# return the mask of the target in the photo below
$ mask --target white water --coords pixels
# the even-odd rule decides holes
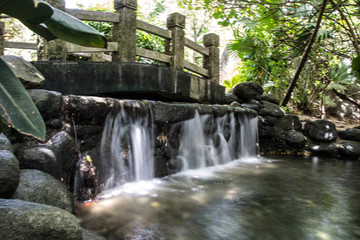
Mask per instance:
[[[143,117],[139,118],[128,115],[124,109],[121,112],[114,116],[110,114],[107,117],[101,142],[101,164],[102,174],[105,180],[101,190],[107,190],[127,182],[145,180],[149,180],[154,178],[154,156],[153,152],[154,144],[152,129],[151,124],[147,119]]]
[[[206,115],[200,116],[196,111],[195,118],[180,123],[180,142],[177,155],[172,157],[178,161],[181,161],[181,171],[193,169],[200,169],[211,166],[228,163],[233,160],[241,158],[246,158],[257,155],[257,118],[250,117],[245,115],[237,116],[233,113],[220,117],[216,118],[212,115]],[[154,178],[154,154],[155,138],[151,129],[153,129],[151,117],[147,118],[143,116],[137,117],[136,114],[128,114],[123,110],[116,115],[108,115],[101,141],[101,171],[103,186],[102,184],[101,191],[109,190],[128,182],[136,182],[150,180]]]
[[[182,171],[207,167],[227,163],[235,159],[244,158],[257,155],[257,118],[251,118],[247,116],[235,117],[233,113],[220,118],[216,118],[214,119],[212,115],[205,115],[200,117],[198,113],[196,113],[194,118],[183,123],[182,131],[182,135],[180,147],[180,151],[178,158],[182,160]],[[206,136],[204,129],[205,123],[207,123],[210,129],[214,127],[216,128],[214,136]],[[225,141],[226,122],[230,122],[230,129],[231,135],[229,141]],[[215,145],[214,138],[218,143]]]

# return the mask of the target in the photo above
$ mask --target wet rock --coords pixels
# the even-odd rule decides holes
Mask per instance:
[[[284,131],[296,130],[300,130],[301,128],[301,123],[298,117],[294,115],[289,115],[291,114],[283,116],[281,119],[277,119],[275,126],[276,129],[280,129]]]
[[[241,107],[252,109],[256,111],[260,111],[259,110],[261,107],[261,105],[259,101],[252,99],[250,100],[249,100],[241,104]]]
[[[359,158],[360,156],[360,144],[355,142],[344,142],[340,144],[338,150],[339,148],[339,154],[342,158],[347,159],[351,159],[355,160]]]
[[[12,151],[12,148],[10,140],[2,133],[0,133],[0,150],[5,150]]]
[[[82,232],[82,239],[85,240],[106,240],[106,238],[102,237],[103,236],[97,234],[85,229],[83,229]]]
[[[325,120],[317,120],[313,122],[308,122],[306,125],[306,129],[308,134],[310,138],[317,141],[328,142],[332,142],[336,140],[337,136],[337,132],[335,124],[329,121]]]
[[[280,105],[280,100],[278,98],[271,94],[264,94],[260,96],[259,99],[261,101],[265,101],[273,103],[277,105]]]
[[[45,204],[61,208],[71,213],[74,212],[74,207],[71,195],[67,188],[61,182],[50,175],[41,171],[37,170],[22,170],[20,173],[20,179],[19,184],[12,198],[21,200],[26,201]]]
[[[237,84],[233,89],[233,94],[241,100],[246,100],[253,99],[262,95],[263,93],[263,89],[258,83],[254,82],[242,82],[244,83]]]
[[[22,57],[9,55],[4,55],[6,56],[1,56],[1,59],[5,61],[10,68],[20,80],[23,84],[26,89],[34,88],[38,88],[44,85],[45,79],[43,75],[30,63],[23,59]]]
[[[61,129],[63,128],[64,124],[64,122],[60,119],[54,118],[56,119],[51,119],[46,122],[46,125],[51,128],[60,130]]]
[[[288,132],[286,138],[286,142],[290,147],[299,148],[303,148],[306,144],[306,139],[304,135],[300,132],[294,131],[296,130],[292,130]]]
[[[0,198],[10,198],[15,191],[18,185],[19,181],[20,171],[19,167],[19,163],[15,156],[14,156],[12,152],[5,150],[1,150],[0,153]]]
[[[328,157],[336,157],[338,153],[338,150],[336,146],[332,144],[327,144],[329,145],[314,145],[310,147],[310,151],[313,156]]]
[[[0,216],[1,220],[0,229],[0,235],[2,239],[22,239],[35,240],[40,239],[63,240],[82,240],[82,229],[79,225],[76,217],[67,211],[59,208],[43,204],[28,202],[20,200],[10,200],[0,199]]]
[[[196,108],[194,104],[169,104],[161,102],[151,102],[152,107],[152,111],[155,123],[175,123],[187,120],[193,118],[195,115],[195,110]]]
[[[225,104],[229,104],[233,102],[239,101],[239,98],[232,93],[225,93],[224,102]]]
[[[80,96],[74,96],[72,95],[66,98],[67,106],[67,110],[69,114],[76,120],[78,124],[88,123],[93,124],[103,124],[106,117],[108,113],[114,109],[119,107],[119,103],[116,99],[98,97]]]
[[[97,134],[101,134],[103,130],[104,127],[101,125],[77,125],[76,124],[75,129],[76,136],[80,136],[78,137],[89,135]]]
[[[61,172],[61,177],[63,178],[64,184],[72,189],[73,184],[73,180],[76,169],[76,164],[79,159],[79,153],[76,144],[74,140],[70,135],[63,131],[52,136],[47,143],[52,150],[55,154],[59,168]]]
[[[51,149],[44,147],[34,147],[32,148],[22,148],[16,151],[16,155],[19,161],[21,169],[35,169],[43,171],[60,180],[62,171],[61,164],[57,159],[55,153]]]
[[[155,176],[155,177],[159,178],[164,177],[168,175],[167,170],[167,166],[166,162],[165,153],[160,148],[156,148],[154,151]]]
[[[53,118],[57,118],[60,116],[62,109],[63,101],[62,94],[58,92],[45,90],[41,89],[33,89],[28,91],[28,92],[35,104],[45,121],[46,120]]]
[[[343,131],[338,131],[338,134],[340,138],[345,140],[360,141],[360,129],[355,128],[351,128]]]
[[[270,102],[264,101],[261,102],[262,106],[259,113],[261,117],[262,116],[270,116],[274,117],[279,118],[285,115],[285,113],[284,111],[280,106]]]

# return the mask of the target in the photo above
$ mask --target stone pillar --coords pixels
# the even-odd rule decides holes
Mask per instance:
[[[114,0],[114,8],[119,15],[119,23],[114,23],[113,32],[113,41],[119,43],[119,48],[118,52],[114,52],[112,60],[120,62],[135,62],[136,58],[136,38],[137,22],[136,24],[137,16],[136,12],[137,8],[137,0]]]
[[[5,24],[4,22],[0,22],[0,56],[3,56],[4,55],[5,41],[4,35],[5,33]]]
[[[204,40],[203,38],[204,46],[209,49],[209,56],[206,56],[204,59],[203,67],[208,70],[209,70],[209,77],[211,82],[214,83],[219,84],[219,71],[220,57],[219,44],[220,40],[219,35],[213,33],[209,33],[209,34],[204,35]]]
[[[172,57],[171,62],[171,66],[172,68],[181,70],[184,69],[184,59],[185,37],[185,30],[184,32],[185,25],[185,21],[186,17],[185,16],[178,13],[171,13],[167,19],[167,27],[172,33],[171,49],[170,52]]]
[[[39,42],[43,42],[44,46],[38,46],[38,50],[39,54],[38,53],[38,58],[44,60],[59,60],[63,61],[66,60],[66,43],[64,40],[58,39],[53,40],[49,42],[43,39],[44,40]],[[65,0],[44,0],[52,6],[62,11],[65,11]],[[43,53],[39,52],[43,51]]]

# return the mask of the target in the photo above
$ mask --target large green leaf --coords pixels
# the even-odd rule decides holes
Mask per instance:
[[[100,33],[91,27],[84,23],[78,19],[66,13],[53,7],[54,13],[49,19],[44,22],[48,28],[49,31],[57,37],[66,41],[80,45],[91,47],[106,48],[107,42],[105,37]]]
[[[45,124],[39,112],[31,98],[24,87],[20,81],[15,75],[4,61],[0,58],[0,113],[3,118],[7,121],[7,123],[23,134],[30,135],[41,140],[45,140],[46,134],[46,129]]]
[[[39,0],[0,0],[0,12],[7,14],[24,22],[31,24],[39,24],[43,22],[51,17],[53,13],[53,9],[50,5],[43,1]]]
[[[41,36],[47,40],[48,41],[54,40],[58,38],[57,37],[49,31],[46,25],[44,24],[31,24],[25,23],[23,22],[24,25],[31,30],[37,34]]]

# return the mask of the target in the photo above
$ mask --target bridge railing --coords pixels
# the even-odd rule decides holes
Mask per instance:
[[[191,72],[198,74],[214,83],[219,83],[219,36],[212,33],[204,35],[203,40],[204,46],[200,45],[193,41],[185,37],[185,16],[178,13],[173,13],[168,16],[166,25],[167,30],[137,19],[137,0],[114,0],[114,6],[115,12],[94,11],[75,9],[66,9],[64,0],[45,0],[55,7],[67,13],[84,21],[105,22],[109,22],[113,23],[113,36],[106,49],[84,47],[59,40],[47,42],[43,39],[43,43],[33,43],[11,42],[4,41],[4,36],[5,30],[4,23],[0,22],[0,55],[4,55],[4,48],[14,48],[38,50],[38,60],[66,60],[67,54],[79,54],[90,58],[91,61],[136,62],[137,57],[142,57],[162,62],[175,69],[182,70],[186,69]],[[136,46],[136,35],[137,29],[163,38],[165,42],[165,52],[161,53],[142,48]],[[185,47],[186,47],[198,53],[203,56],[202,67],[185,60]]]

